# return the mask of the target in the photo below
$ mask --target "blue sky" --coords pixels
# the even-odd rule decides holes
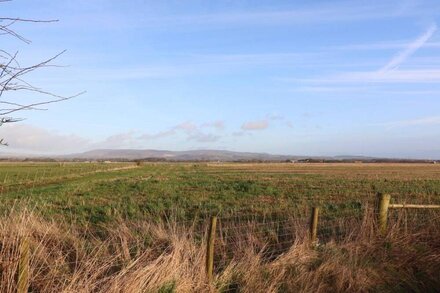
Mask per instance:
[[[360,1],[121,1],[16,0],[0,4],[2,16],[60,20],[50,24],[16,24],[15,29],[33,42],[29,45],[9,37],[2,36],[2,47],[10,51],[18,51],[23,64],[35,63],[67,49],[56,63],[66,67],[45,69],[28,76],[27,81],[58,94],[71,95],[86,90],[86,94],[69,101],[50,106],[48,111],[23,112],[16,115],[26,118],[24,122],[2,126],[0,133],[11,143],[6,152],[67,153],[96,148],[143,148],[176,150],[199,149],[222,149],[298,155],[363,155],[417,158],[440,158],[440,2],[434,0]],[[31,101],[42,97],[14,93],[4,98]]]

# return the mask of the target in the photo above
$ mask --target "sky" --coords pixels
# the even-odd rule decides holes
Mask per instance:
[[[357,155],[391,157],[440,159],[440,0],[358,1],[202,1],[26,0],[0,2],[0,16],[39,19],[58,19],[53,23],[17,23],[13,29],[33,42],[28,44],[8,36],[1,36],[1,49],[17,53],[22,66],[34,64],[67,50],[53,63],[60,66],[41,69],[28,75],[26,81],[47,91],[66,96],[87,91],[74,99],[48,106],[48,111],[22,111],[14,116],[26,119],[19,123],[4,124],[0,129],[0,134],[10,145],[0,151],[47,154],[73,153],[98,148],[131,148],[177,150],[214,149],[296,155]],[[5,94],[1,99],[12,101],[36,101],[46,98],[31,93],[16,92]]]

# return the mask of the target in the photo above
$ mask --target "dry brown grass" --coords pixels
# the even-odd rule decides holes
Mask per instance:
[[[160,224],[123,222],[95,231],[79,231],[74,227],[61,223],[48,222],[29,212],[8,214],[0,219],[0,255],[1,267],[0,292],[16,292],[20,240],[27,238],[31,246],[30,274],[30,289],[35,292],[281,292],[435,292],[440,286],[440,227],[437,219],[429,222],[415,229],[403,229],[397,220],[385,238],[376,236],[371,215],[367,214],[363,220],[349,223],[350,231],[337,241],[329,237],[327,242],[312,248],[307,240],[306,227],[295,221],[296,236],[289,247],[275,257],[268,257],[263,241],[249,235],[235,235],[231,255],[218,251],[216,261],[225,265],[217,265],[214,283],[208,284],[204,273],[205,253],[203,238],[198,240],[194,227],[184,227],[172,222],[164,222]]]
[[[228,173],[236,172],[278,174],[299,174],[320,175],[328,177],[354,179],[365,178],[398,179],[404,180],[425,179],[433,179],[438,180],[440,177],[440,165],[436,164],[420,163],[297,163],[293,164],[289,163],[222,163],[218,164],[208,163],[207,172],[225,172],[226,169]]]

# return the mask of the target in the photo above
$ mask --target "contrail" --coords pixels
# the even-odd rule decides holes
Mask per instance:
[[[429,40],[438,29],[437,25],[434,23],[427,29],[428,30],[424,33],[407,47],[406,49],[396,55],[383,67],[378,71],[383,73],[396,68],[419,49]]]

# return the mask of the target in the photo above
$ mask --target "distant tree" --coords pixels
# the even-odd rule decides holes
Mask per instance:
[[[77,94],[73,96],[61,96],[37,87],[26,81],[26,76],[30,73],[41,68],[52,67],[57,67],[52,62],[66,51],[63,51],[58,54],[40,62],[27,66],[22,66],[19,61],[19,51],[11,52],[0,48],[0,126],[6,123],[18,122],[24,119],[15,116],[16,112],[31,110],[48,110],[40,107],[48,104],[61,102],[75,97],[83,93]],[[35,24],[42,23],[50,23],[59,21],[57,20],[42,20],[28,19],[4,17],[0,17],[0,36],[5,37],[11,37],[27,44],[32,42],[14,30],[14,24],[23,22]],[[32,92],[39,97],[36,102],[26,103],[13,101],[9,94],[13,92]],[[0,138],[0,145],[8,145],[4,138]],[[4,4],[4,2],[11,2],[8,0],[0,0],[0,4]]]

